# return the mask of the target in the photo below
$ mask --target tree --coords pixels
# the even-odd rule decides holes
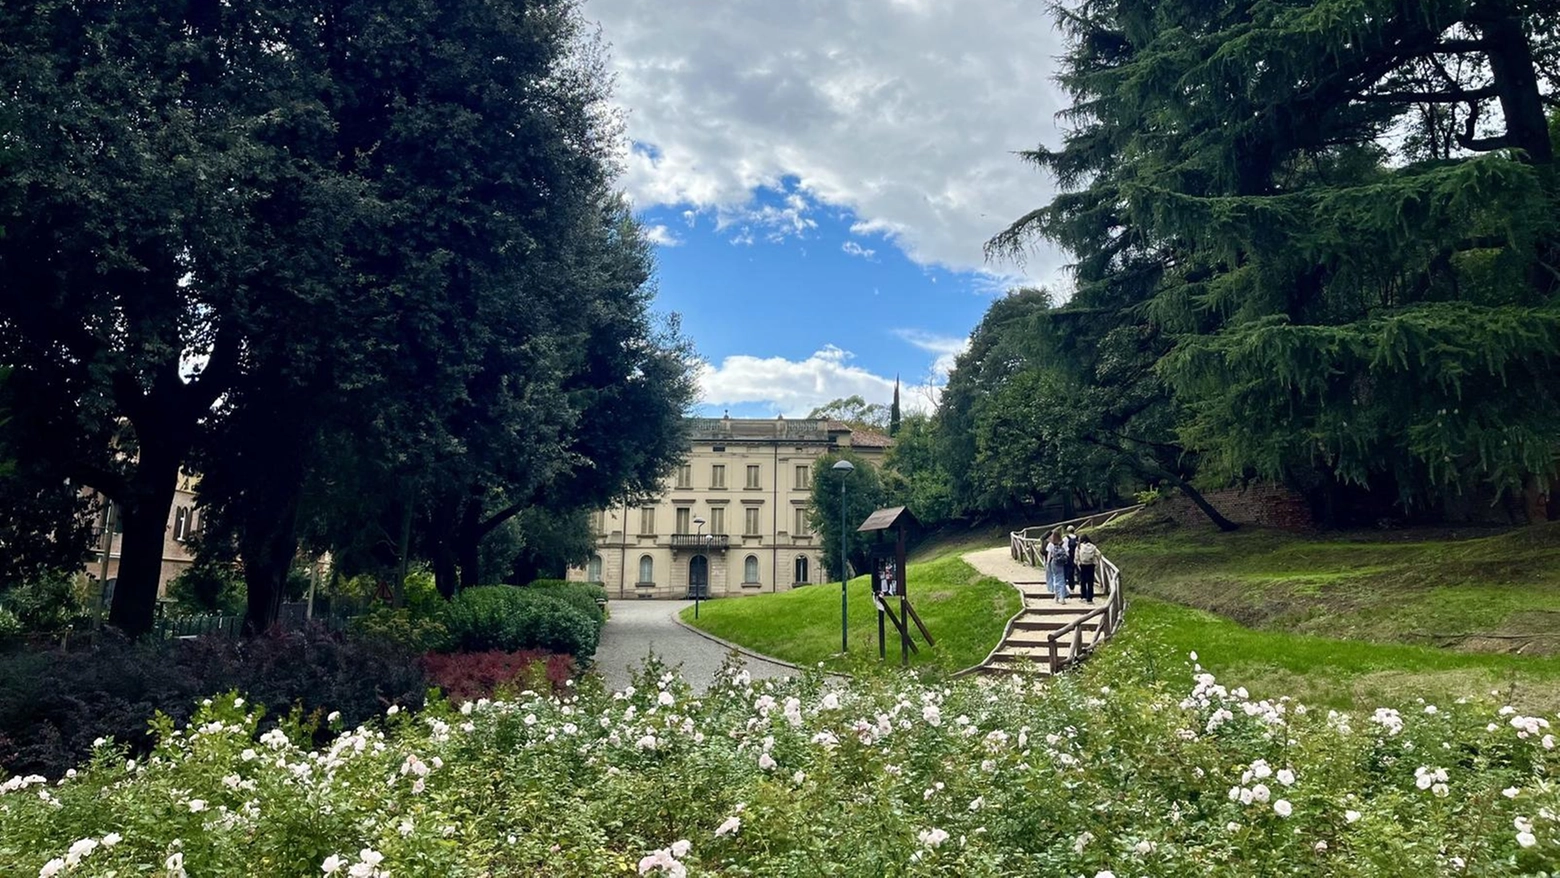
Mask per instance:
[[[1170,395],[1178,442],[1200,455],[1205,477],[1272,477],[1325,496],[1354,483],[1413,507],[1431,507],[1460,492],[1535,493],[1556,474],[1560,350],[1553,154],[1544,107],[1552,104],[1556,34],[1552,4],[1469,2],[1274,3],[1234,0],[1211,3],[1090,0],[1056,12],[1071,40],[1060,79],[1076,100],[1063,146],[1025,156],[1057,177],[1064,194],[1020,219],[989,246],[992,253],[1014,254],[1042,236],[1074,253],[1081,296],[1165,341],[1153,364]]]
[[[898,377],[896,376],[894,391],[890,411],[890,416],[888,428],[888,435],[892,438],[897,436],[901,427],[900,390]]]
[[[809,520],[812,531],[821,536],[820,555],[830,576],[838,579],[842,542],[841,519],[841,488],[844,492],[844,542],[847,562],[856,571],[867,570],[870,564],[871,536],[859,533],[856,529],[870,514],[884,504],[886,496],[875,465],[848,451],[839,451],[819,457],[814,467],[815,476],[812,481]],[[844,473],[832,467],[842,459],[853,463],[854,469]]]
[[[932,526],[950,519],[954,516],[950,477],[942,459],[939,426],[931,415],[913,412],[903,420],[893,447],[889,449],[882,474],[885,492],[893,500],[887,501],[905,505],[922,525]]]
[[[886,433],[891,423],[891,413],[889,408],[877,403],[868,403],[859,395],[853,395],[849,397],[836,399],[815,408],[808,415],[808,419],[824,419],[841,422],[853,429],[882,433]]]

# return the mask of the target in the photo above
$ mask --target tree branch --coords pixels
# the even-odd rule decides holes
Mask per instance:
[[[1458,90],[1434,92],[1394,92],[1360,94],[1355,96],[1357,100],[1370,103],[1463,103],[1497,97],[1499,92],[1492,85],[1472,90]]]

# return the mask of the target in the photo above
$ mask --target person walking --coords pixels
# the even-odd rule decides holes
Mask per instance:
[[[1050,532],[1045,551],[1047,583],[1057,602],[1065,604],[1068,596],[1066,577],[1067,550],[1062,538],[1062,532],[1058,529]]]
[[[1100,557],[1099,549],[1088,535],[1080,535],[1074,557],[1082,597],[1086,604],[1094,604],[1097,565]]]
[[[1077,583],[1076,555],[1079,539],[1074,526],[1069,525],[1063,538],[1063,543],[1067,553],[1067,561],[1065,574],[1067,587],[1071,590]]]

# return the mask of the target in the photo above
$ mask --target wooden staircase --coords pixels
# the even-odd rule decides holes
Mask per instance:
[[[1074,590],[1065,605],[1055,601],[1042,579],[1014,578],[1007,579],[1023,596],[1023,608],[1009,622],[1000,643],[981,664],[962,673],[1000,674],[1018,672],[1056,674],[1084,660],[1119,629],[1125,608],[1119,568],[1102,555],[1098,564],[1095,604],[1085,604]],[[1041,572],[1032,565],[1040,556],[1037,544],[1052,528],[1073,525],[1080,528],[1097,525],[1140,507],[1132,507],[1038,528],[1030,528],[1011,534],[1010,557],[1031,574]]]

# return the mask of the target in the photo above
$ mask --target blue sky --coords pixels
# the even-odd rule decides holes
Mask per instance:
[[[659,310],[681,314],[684,330],[704,359],[701,413],[740,416],[803,415],[819,403],[854,394],[886,404],[896,375],[903,377],[905,406],[927,408],[955,355],[995,295],[1019,283],[1053,283],[1061,277],[1061,257],[1040,249],[1021,265],[986,263],[980,247],[1010,221],[1050,199],[1050,183],[1012,153],[1057,139],[1054,115],[1065,102],[1050,82],[1051,62],[1061,45],[1048,17],[1025,0],[803,0],[686,0],[664,5],[630,0],[588,0],[585,13],[599,22],[616,82],[615,97],[625,121],[624,186],[659,248]]]

